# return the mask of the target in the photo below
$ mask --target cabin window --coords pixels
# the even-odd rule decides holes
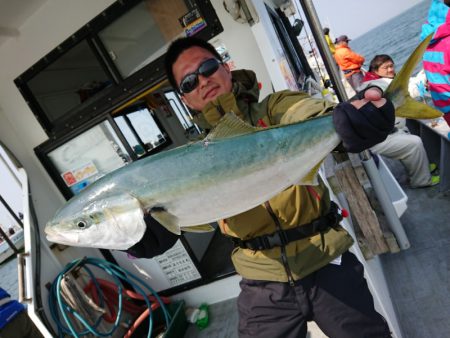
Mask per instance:
[[[90,129],[82,133],[61,145],[48,153],[48,157],[53,166],[63,183],[66,189],[69,189],[72,194],[77,194],[90,184],[106,174],[115,170],[132,161],[126,150],[126,149],[109,121],[103,121]]]
[[[114,118],[120,130],[136,155],[140,157],[150,152],[155,149],[160,148],[170,143],[170,140],[151,110],[145,105],[141,105],[127,110],[121,115]]]
[[[142,2],[123,15],[100,32],[99,36],[105,47],[110,57],[118,69],[122,77],[126,78],[137,71],[164,54],[168,44],[173,40],[184,35],[184,31],[178,20],[181,17],[189,11],[183,0],[153,0]]]
[[[94,54],[87,41],[82,41],[46,67],[32,78],[28,81],[28,86],[32,94],[47,117],[52,122],[63,117],[74,108],[88,102],[95,100],[97,95],[104,89],[112,85],[111,79]]]
[[[174,91],[167,91],[164,95],[185,130],[195,127],[194,123],[192,121],[192,116],[189,111],[189,110],[186,106],[181,100],[178,94]],[[201,131],[197,128],[199,133]]]

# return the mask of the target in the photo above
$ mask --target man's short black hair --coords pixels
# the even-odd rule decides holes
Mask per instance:
[[[199,47],[204,49],[212,53],[217,59],[217,60],[221,61],[221,57],[213,45],[201,39],[193,37],[187,37],[183,38],[180,38],[172,42],[167,51],[165,55],[165,59],[164,61],[166,74],[171,85],[179,92],[178,84],[175,80],[172,69],[173,66],[182,52],[192,47]]]

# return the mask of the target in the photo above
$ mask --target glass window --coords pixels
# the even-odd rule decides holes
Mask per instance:
[[[39,73],[28,82],[28,87],[51,122],[65,115],[68,111],[91,99],[103,89],[111,85],[112,83],[86,41],[86,40],[75,46]]]
[[[120,116],[115,118],[115,121],[128,143],[131,147],[137,156],[139,157],[145,154],[146,153],[144,147],[142,147],[134,131],[129,124],[129,123],[125,118],[124,116]]]
[[[131,160],[126,150],[111,125],[107,120],[79,135],[49,153],[48,156],[66,184],[74,194],[76,194],[99,178],[123,166]]]
[[[178,19],[187,13],[188,9],[183,0],[148,0],[138,4],[100,32],[99,36],[106,48],[110,56],[124,78],[134,73],[157,58],[165,53],[169,42],[180,36],[184,36],[183,28]]]
[[[180,122],[184,128],[186,130],[192,127],[193,125],[192,121],[192,117],[188,109],[184,103],[183,103],[175,92],[176,91],[171,91],[164,93],[165,96],[179,120]]]
[[[168,142],[166,135],[156,122],[150,110],[144,105],[142,105],[131,109],[132,110],[120,116],[115,117],[114,119],[125,138],[126,139],[137,156],[141,156],[162,145]]]

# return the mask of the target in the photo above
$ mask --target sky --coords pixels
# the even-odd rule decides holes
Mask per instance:
[[[331,36],[335,38],[341,35],[347,35],[349,38],[354,39],[361,35],[419,3],[423,1],[422,0],[336,0],[312,0],[322,25],[322,27],[329,27]],[[431,0],[424,0],[426,1],[431,2]]]

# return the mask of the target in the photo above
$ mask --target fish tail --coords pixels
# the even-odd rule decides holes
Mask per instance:
[[[395,116],[412,119],[431,119],[441,117],[442,113],[429,105],[420,102],[415,100],[408,96],[405,99],[404,103],[396,109]]]
[[[396,116],[401,117],[415,119],[431,119],[441,117],[442,113],[436,109],[428,105],[415,100],[410,97],[408,87],[409,81],[416,66],[422,59],[424,53],[433,35],[431,34],[419,44],[403,66],[399,73],[395,77],[388,87],[384,95],[393,102],[396,109]]]

